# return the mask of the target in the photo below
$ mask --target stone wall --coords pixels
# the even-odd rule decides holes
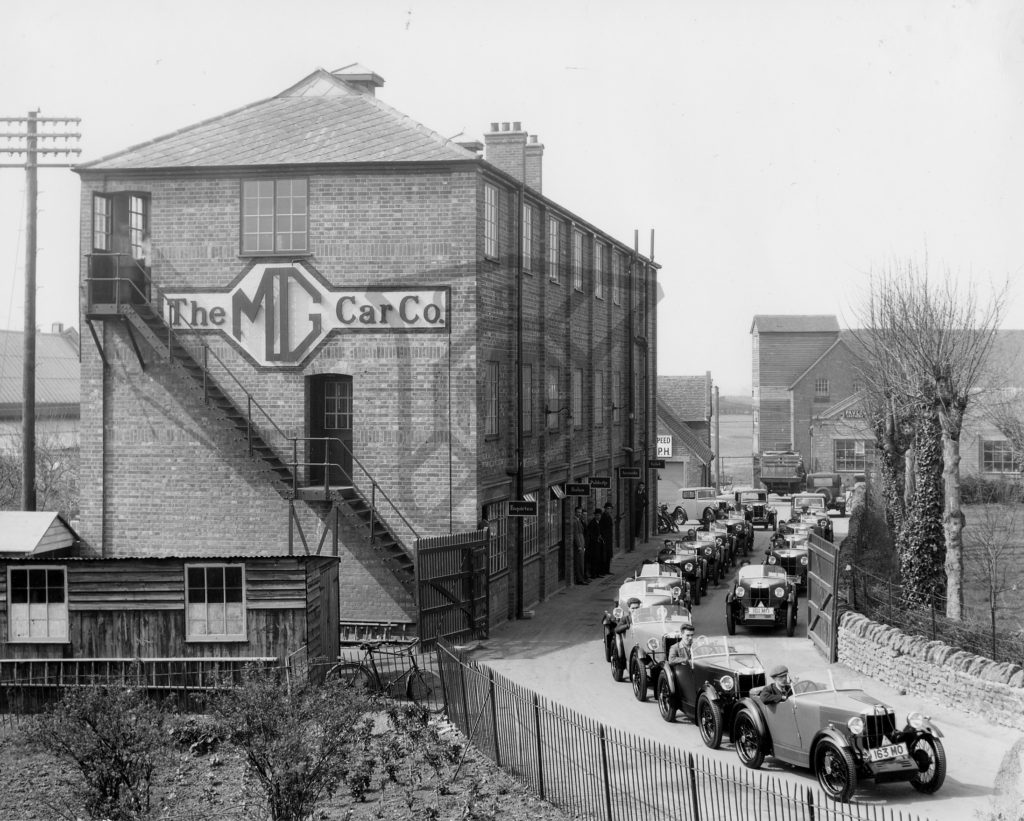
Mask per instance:
[[[920,636],[910,636],[896,628],[875,622],[856,612],[849,611],[841,615],[838,634],[838,657],[840,662],[903,693],[926,697],[935,702],[955,704],[958,709],[984,717],[986,721],[1024,731],[1024,667],[1010,663],[999,663]]]

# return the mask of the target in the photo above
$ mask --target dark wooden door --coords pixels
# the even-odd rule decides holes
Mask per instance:
[[[310,389],[310,436],[319,441],[310,442],[310,484],[322,484],[326,481],[331,486],[351,485],[352,457],[352,380],[350,376],[328,374],[311,377]]]

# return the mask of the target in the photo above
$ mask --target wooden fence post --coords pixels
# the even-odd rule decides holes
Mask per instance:
[[[536,751],[537,755],[537,768],[540,799],[546,800],[544,785],[544,778],[542,756],[542,742],[540,716],[539,701],[539,696],[534,692],[533,699],[533,704],[535,723]]]
[[[690,785],[690,794],[694,821],[700,821],[700,813],[699,800],[696,779],[696,770],[692,753],[687,753],[687,767]]]
[[[607,743],[605,729],[604,725],[599,725],[599,741],[602,764],[603,783],[604,787],[607,821],[613,821],[611,798],[610,778],[607,753]]]
[[[492,731],[494,742],[495,763],[499,768],[501,765],[500,746],[499,742],[494,679],[494,671],[488,668],[489,694],[489,699],[491,707]]]

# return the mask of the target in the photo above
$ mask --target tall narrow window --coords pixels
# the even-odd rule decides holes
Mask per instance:
[[[491,577],[508,569],[508,533],[507,500],[484,505],[483,515],[488,524],[489,532],[489,569]]]
[[[489,360],[486,364],[485,385],[485,435],[491,436],[499,433],[498,397],[499,393],[499,362]]]
[[[560,229],[558,220],[554,218],[549,218],[548,222],[547,243],[547,267],[549,280],[556,283],[559,282],[559,263],[560,247],[559,245]]]
[[[583,291],[583,259],[584,239],[582,231],[574,230],[573,233],[572,258],[572,265],[573,287],[575,291]]]
[[[129,239],[131,255],[135,259],[142,260],[146,255],[145,241],[148,237],[148,227],[147,200],[141,196],[133,195],[129,197]]]
[[[572,395],[571,410],[574,428],[581,428],[583,421],[583,372],[580,368],[572,371]]]
[[[548,367],[546,375],[546,397],[547,419],[547,429],[552,430],[558,429],[559,411],[559,380],[560,376],[558,367]]]
[[[308,188],[306,179],[284,179],[280,180],[251,180],[242,182],[242,253],[270,253],[303,252],[308,249]]]
[[[523,206],[522,221],[522,246],[523,268],[525,272],[531,272],[533,269],[533,218],[534,210],[532,205],[524,202]]]
[[[593,376],[594,380],[593,389],[593,417],[595,426],[604,426],[604,372],[599,370],[594,372]]]
[[[8,568],[8,606],[9,642],[66,642],[68,638],[68,614],[65,567],[34,566],[30,568]]]
[[[816,401],[827,400],[829,397],[829,380],[826,378],[817,378],[815,381],[815,395],[814,397]]]
[[[621,304],[621,292],[623,272],[623,256],[617,251],[613,252],[612,275],[612,296],[613,304],[617,306]]]
[[[612,376],[612,423],[618,425],[621,421],[621,408],[622,404],[621,393],[621,373],[616,371]]]
[[[242,565],[226,564],[205,564],[201,565],[186,565],[186,640],[246,640],[246,633],[244,582],[244,569]]]
[[[98,251],[112,251],[112,215],[111,200],[104,196],[95,195],[93,199],[93,250]]]
[[[498,258],[498,190],[496,186],[489,184],[484,184],[484,253],[486,257],[493,259]]]
[[[523,521],[522,537],[523,539],[523,558],[532,558],[540,553],[539,524],[540,515],[531,517],[525,517]],[[539,492],[530,492],[523,495],[524,501],[529,501],[538,502]]]
[[[594,247],[594,260],[593,264],[594,274],[594,294],[597,299],[604,299],[604,286],[605,270],[604,266],[605,258],[605,246],[595,240]]]
[[[534,400],[533,381],[533,371],[531,363],[522,365],[522,385],[521,389],[522,403],[522,432],[525,434],[531,434],[533,429],[532,421]]]

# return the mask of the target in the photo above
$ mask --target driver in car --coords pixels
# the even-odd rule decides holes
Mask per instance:
[[[692,663],[692,653],[691,648],[693,641],[695,629],[692,624],[684,624],[681,629],[680,639],[669,650],[666,662],[669,674],[667,677],[670,690],[675,696],[676,688],[674,669],[676,664],[683,663],[688,664]]]
[[[762,688],[757,695],[765,705],[785,701],[793,692],[789,677],[789,672],[787,666],[779,664],[773,667],[769,673],[771,681]]]
[[[617,621],[615,628],[615,633],[625,633],[629,628],[632,621],[632,613],[639,609],[642,603],[640,599],[632,596],[627,603],[627,611]]]

